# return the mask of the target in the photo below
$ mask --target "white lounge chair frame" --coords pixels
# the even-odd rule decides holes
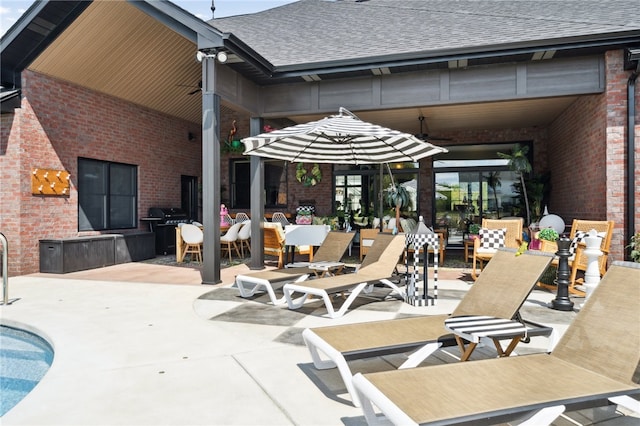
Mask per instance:
[[[299,283],[308,279],[315,272],[307,267],[301,267],[297,268],[289,268],[257,272],[248,274],[241,274],[237,275],[235,281],[241,296],[245,298],[251,297],[260,291],[266,291],[272,304],[279,305],[286,303],[285,296],[277,297],[274,289],[274,285],[289,282]],[[344,254],[350,242],[355,235],[355,232],[348,233],[340,232],[329,232],[322,245],[319,247],[315,256],[318,261],[338,261]]]
[[[486,314],[494,316],[514,316],[540,277],[553,259],[552,255],[541,252],[527,252],[526,257],[514,258],[515,250],[503,248],[496,255],[497,262],[488,264],[484,278],[479,278],[467,295],[453,313],[457,315]],[[433,315],[423,317],[415,317],[329,327],[329,329],[347,329],[360,336],[364,336],[364,328],[378,325],[379,332],[391,338],[384,338],[366,349],[358,348],[358,355],[349,354],[349,358],[368,358],[382,354],[411,352],[399,369],[415,368],[442,346],[444,339],[440,338],[448,334],[444,326],[444,321],[450,315]],[[354,405],[361,405],[352,383],[353,373],[343,353],[337,349],[320,335],[323,328],[317,329],[305,329],[302,334],[305,343],[310,352],[315,368],[320,370],[324,369],[337,368]],[[551,350],[557,339],[552,328],[527,325],[527,335],[551,336],[549,346]],[[495,298],[495,291],[501,291],[502,285],[518,292],[508,299],[503,297],[499,303],[487,304],[484,300]],[[500,282],[493,279],[495,274],[504,275],[505,262],[513,261],[518,274],[512,279],[510,275]],[[415,335],[412,331],[410,339],[396,338],[399,329],[404,330],[422,329],[427,335],[434,334],[425,341],[425,336]],[[442,323],[442,327],[437,327],[435,331],[426,331],[424,320],[433,326],[434,322]],[[452,336],[446,343],[456,345]],[[521,265],[526,259],[530,259],[526,268]]]
[[[284,285],[283,290],[289,309],[297,309],[303,306],[310,295],[321,297],[327,310],[327,317],[332,318],[340,318],[346,313],[353,302],[361,293],[370,293],[376,283],[382,283],[390,288],[401,297],[405,298],[405,292],[398,286],[389,280],[398,264],[404,249],[405,239],[403,235],[379,234],[369,250],[361,266],[356,273],[323,278],[308,281],[304,283],[289,283]],[[335,294],[349,292],[349,295],[338,310],[334,309],[331,296]],[[301,293],[300,297],[294,299],[295,293]]]
[[[606,399],[640,414],[640,401],[629,396],[640,395],[640,386],[631,380],[640,359],[640,326],[636,320],[640,307],[640,299],[637,295],[640,278],[640,264],[627,262],[615,262],[588,299],[551,354],[537,354],[467,363],[460,363],[368,374],[357,373],[352,382],[360,399],[367,424],[446,424],[491,419],[496,422],[511,421],[519,415],[528,416],[523,424],[536,425],[549,424],[571,405],[597,404]],[[477,400],[471,403],[467,395],[477,395]],[[374,406],[381,410],[382,416],[376,413]],[[496,390],[487,397],[487,389]],[[419,395],[428,393],[428,397],[420,399]],[[396,391],[401,382],[402,392]]]

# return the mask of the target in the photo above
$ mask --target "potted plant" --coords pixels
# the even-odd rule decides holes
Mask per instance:
[[[558,250],[556,241],[558,240],[559,236],[558,232],[551,228],[544,228],[538,232],[537,237],[540,241],[540,250],[550,252],[555,252]]]
[[[627,247],[627,248],[631,249],[629,255],[632,261],[635,262],[640,263],[640,232],[636,232],[631,238],[630,243]]]
[[[394,234],[401,231],[400,220],[400,210],[409,206],[409,196],[408,192],[405,187],[399,184],[396,184],[391,186],[388,190],[386,195],[386,199],[387,203],[390,207],[395,208],[396,226],[394,230]]]
[[[479,225],[475,223],[471,223],[468,228],[469,235],[469,239],[473,240],[479,238],[480,225]]]

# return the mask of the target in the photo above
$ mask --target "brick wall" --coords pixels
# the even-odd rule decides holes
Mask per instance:
[[[606,86],[603,94],[581,97],[557,118],[550,127],[551,142],[549,148],[549,167],[552,171],[552,187],[550,211],[561,216],[569,225],[574,218],[596,220],[614,220],[616,224],[611,245],[610,260],[622,260],[624,256],[624,233],[623,228],[625,207],[626,141],[627,82],[631,72],[623,71],[623,51],[609,51],[605,57]],[[640,113],[636,108],[636,159],[639,155],[640,150],[638,146],[640,126]],[[636,207],[636,224],[640,213]],[[636,186],[640,180],[636,172]]]
[[[138,217],[145,217],[150,206],[180,206],[180,175],[201,176],[200,125],[187,122],[33,72],[25,71],[23,75],[23,95],[22,108],[12,115],[3,116],[2,148],[4,152],[2,160],[2,193],[3,203],[0,227],[10,241],[10,275],[18,275],[39,271],[39,239],[62,238],[93,234],[78,232],[77,161],[81,157],[138,165]],[[68,197],[32,196],[31,191],[31,172],[33,168],[65,169],[71,173],[71,191]],[[194,141],[189,141],[188,132],[198,135]],[[12,125],[7,136],[5,129],[5,122]],[[141,223],[140,230],[147,230],[146,225]]]
[[[79,156],[139,165],[139,217],[144,217],[150,206],[180,206],[180,175],[201,176],[201,159],[200,124],[187,122],[26,70],[23,74],[23,104],[14,114],[3,114],[0,138],[0,161],[2,208],[0,212],[0,229],[10,241],[9,271],[11,276],[38,271],[38,240],[46,238],[63,238],[87,234],[77,232],[77,160]],[[606,90],[604,94],[580,97],[547,128],[476,130],[448,133],[453,140],[441,145],[533,141],[534,171],[539,174],[551,169],[552,189],[549,209],[570,223],[573,218],[616,220],[616,231],[612,244],[612,259],[622,259],[623,240],[625,161],[626,90],[629,73],[622,70],[622,51],[606,54]],[[332,211],[331,164],[322,164],[323,181],[309,189],[295,180],[295,166],[288,167],[289,190],[287,211],[293,213],[301,200],[315,199],[318,215],[328,215]],[[71,174],[71,194],[67,197],[41,197],[31,195],[30,176],[34,167],[68,170]],[[429,223],[432,185],[431,158],[421,161],[420,177],[420,210]],[[220,131],[224,142],[235,119],[239,137],[248,136],[249,116],[222,107]],[[229,156],[225,155],[221,162],[221,183],[229,190]],[[640,108],[636,108],[636,164],[640,154]],[[636,206],[636,224],[640,223],[640,210]],[[636,188],[640,188],[640,174],[636,173]],[[197,136],[193,142],[188,140],[189,131]]]

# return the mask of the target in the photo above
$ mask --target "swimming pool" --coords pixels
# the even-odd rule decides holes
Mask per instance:
[[[53,360],[53,349],[44,339],[32,333],[19,329],[0,324],[0,417],[12,408],[26,396],[38,383],[49,369]]]

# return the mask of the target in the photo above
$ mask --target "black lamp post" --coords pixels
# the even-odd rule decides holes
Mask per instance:
[[[556,254],[559,258],[556,283],[557,287],[557,293],[556,297],[552,302],[552,308],[561,311],[572,311],[574,304],[569,298],[568,293],[569,280],[570,272],[568,264],[568,259],[571,254],[569,250],[571,240],[565,237],[561,237],[558,241],[558,250]]]

